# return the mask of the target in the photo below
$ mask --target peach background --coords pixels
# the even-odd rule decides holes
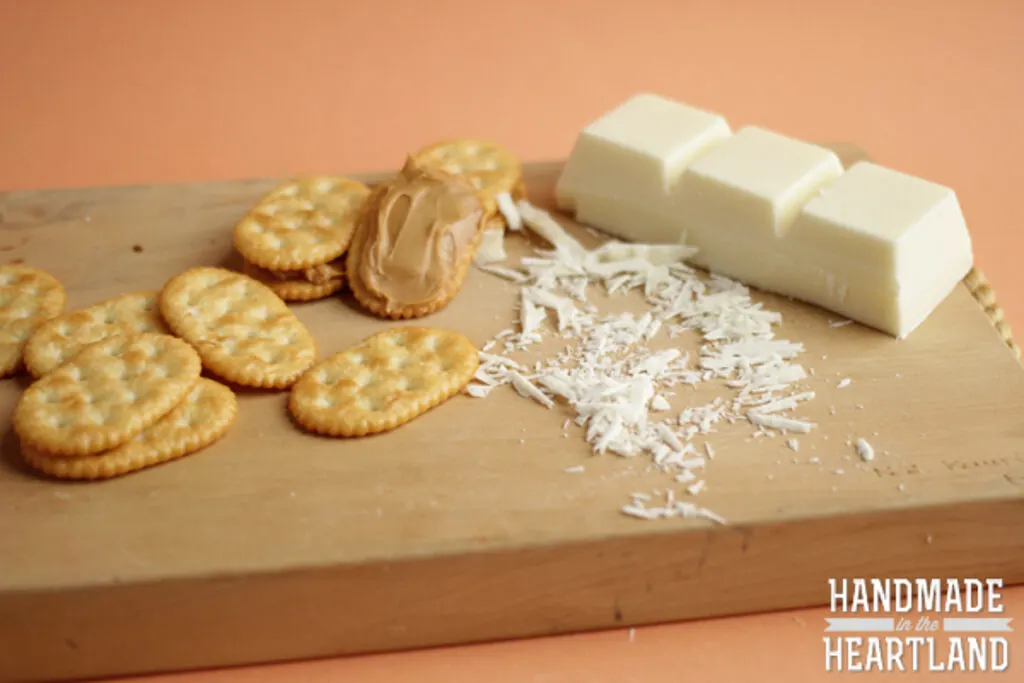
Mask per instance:
[[[481,136],[502,141],[528,161],[564,157],[584,123],[637,90],[651,90],[723,113],[735,127],[751,122],[808,140],[857,142],[883,163],[956,188],[975,239],[977,262],[993,282],[1012,324],[1024,329],[1024,229],[1024,4],[1020,0],[726,1],[720,0],[522,0],[492,4],[470,0],[35,0],[0,0],[0,189],[173,182],[328,171],[349,172],[395,168],[408,150],[443,136]],[[625,631],[152,679],[166,683],[270,683],[289,680],[529,681],[551,683],[582,681],[773,680],[810,681],[822,678],[820,610],[638,629],[633,643]],[[1024,616],[1024,588],[1008,592],[1008,614]],[[1017,635],[1016,654],[1024,653],[1024,638]]]

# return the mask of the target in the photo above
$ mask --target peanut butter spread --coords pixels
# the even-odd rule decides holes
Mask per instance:
[[[324,264],[320,264],[299,270],[288,271],[276,270],[268,270],[274,277],[282,281],[303,280],[316,285],[325,284],[344,276],[344,259],[340,258]]]
[[[487,214],[477,192],[466,180],[436,169],[418,168],[410,160],[397,176],[372,194],[361,218],[363,222],[357,229],[365,232],[358,241],[363,253],[357,254],[359,265],[358,275],[367,289],[384,300],[389,309],[426,303],[442,295],[449,281],[458,277],[471,256]]]

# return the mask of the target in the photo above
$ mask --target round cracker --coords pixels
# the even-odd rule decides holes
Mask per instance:
[[[264,268],[284,270],[295,270],[330,261],[342,255],[350,243],[360,207],[371,191],[365,184],[345,177],[317,176],[284,183],[265,195],[234,228],[234,245],[247,261]]]
[[[237,397],[228,387],[209,379],[201,378],[186,398],[160,420],[120,446],[98,454],[78,457],[58,457],[27,444],[21,446],[22,457],[29,466],[43,473],[62,479],[92,480],[112,478],[154,466],[198,452],[220,439],[234,422],[238,411]]]
[[[461,391],[471,380],[479,364],[479,354],[468,338],[457,332],[429,327],[405,326],[378,333],[314,366],[293,386],[289,399],[289,410],[298,424],[309,431],[334,437],[355,437],[388,431],[406,423],[444,402]]]
[[[202,365],[196,351],[181,339],[165,334],[144,333],[132,336],[113,336],[88,346],[68,361],[32,384],[23,392],[15,407],[11,423],[22,442],[58,456],[79,456],[95,454],[118,446],[156,422],[174,408],[199,381]]]
[[[25,347],[24,360],[27,370],[36,378],[41,377],[68,360],[88,345],[118,334],[127,335],[149,332],[168,333],[167,329],[160,315],[157,303],[158,291],[141,291],[127,294],[105,300],[84,309],[68,312],[42,324],[31,337]]]
[[[423,167],[436,168],[449,173],[465,177],[480,193],[488,211],[496,211],[496,196],[504,191],[517,199],[525,195],[525,187],[522,183],[522,165],[518,158],[509,150],[492,142],[479,140],[460,139],[442,141],[423,148],[411,155],[413,163]]]
[[[39,327],[62,313],[66,303],[66,292],[58,280],[45,272],[23,265],[0,266],[0,377],[11,374],[21,366],[26,344]]]
[[[207,369],[229,382],[254,388],[283,389],[288,387],[316,361],[316,343],[312,335],[281,298],[266,286],[246,275],[215,267],[195,267],[177,275],[166,284],[160,295],[160,310],[170,329],[196,349]]]
[[[321,299],[340,291],[344,287],[345,279],[343,275],[323,283],[313,283],[303,279],[295,279],[283,280],[275,276],[267,269],[257,266],[246,261],[243,265],[243,273],[265,285],[286,302],[306,302]]]

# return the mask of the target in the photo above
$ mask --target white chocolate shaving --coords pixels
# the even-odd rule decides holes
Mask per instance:
[[[480,270],[513,282],[518,283],[526,282],[528,278],[525,274],[510,268],[489,264],[475,263],[476,267]]]
[[[572,257],[581,258],[585,255],[586,251],[575,238],[571,237],[557,221],[549,213],[538,208],[524,200],[520,200],[516,205],[523,224],[536,234],[544,239],[557,249],[562,250]]]
[[[761,414],[754,411],[748,411],[747,416],[750,422],[758,426],[795,432],[800,433],[809,433],[815,424],[806,421],[798,420],[770,414]]]
[[[869,442],[862,438],[858,438],[855,443],[855,447],[858,454],[864,461],[870,461],[874,459],[875,455],[875,451]]]
[[[474,255],[473,260],[475,265],[487,265],[504,261],[508,258],[504,246],[504,230],[488,229],[482,232],[480,243]]]
[[[532,383],[517,372],[513,370],[508,372],[508,376],[511,382],[513,387],[521,396],[531,398],[545,407],[549,409],[554,407],[553,401],[545,395]]]
[[[793,390],[809,373],[794,360],[805,352],[803,344],[774,337],[782,316],[754,301],[747,286],[723,276],[700,274],[684,262],[696,252],[691,246],[627,244],[613,241],[589,252],[548,213],[521,199],[515,204],[524,226],[552,246],[522,258],[518,269],[484,266],[491,272],[519,284],[518,331],[507,330],[495,336],[489,352],[482,353],[476,381],[485,388],[508,383],[519,394],[550,408],[558,402],[576,413],[573,420],[594,452],[629,458],[647,456],[650,469],[660,470],[699,494],[707,484],[693,472],[707,469],[715,454],[709,439],[718,429],[745,420],[755,427],[754,437],[809,432],[815,424],[783,415],[816,397],[814,392]],[[726,523],[723,517],[689,503],[678,502],[670,491],[661,505],[635,495],[621,513],[643,519],[680,517]],[[676,417],[666,415],[671,406],[666,397],[678,395],[680,388],[710,382],[726,387],[732,395],[684,408]],[[649,307],[641,314],[604,312],[590,300],[591,287],[601,287],[613,297],[639,291]],[[499,360],[553,337],[566,340],[566,346],[552,356],[515,364]],[[660,334],[669,339],[682,335],[698,335],[701,346],[693,359],[679,348],[650,348]],[[699,454],[690,440],[702,435],[703,452]],[[795,438],[785,442],[796,451]],[[550,310],[553,325],[545,325]]]
[[[523,228],[522,218],[516,204],[508,192],[501,192],[496,197],[497,208],[504,218],[509,229],[515,231],[519,231]]]

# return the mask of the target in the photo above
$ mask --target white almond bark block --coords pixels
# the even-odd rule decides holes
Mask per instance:
[[[651,94],[638,94],[587,126],[579,135],[556,187],[556,195],[559,208],[573,214],[577,220],[624,239],[647,242],[679,242],[679,228],[669,215],[671,196],[681,173],[697,155],[732,135],[728,123],[720,116]]]
[[[762,290],[787,296],[833,312],[899,338],[905,338],[931,314],[973,266],[972,243],[955,193],[949,188],[864,161],[844,172],[838,156],[828,149],[756,127],[745,127],[733,135],[722,117],[651,95],[638,95],[589,125],[580,135],[556,189],[560,207],[575,214],[576,219],[626,241],[650,243],[683,242],[698,249],[688,262]]]
[[[792,283],[792,295],[903,339],[919,326],[965,277],[973,264],[973,246],[959,202],[952,189],[868,162],[853,165],[848,172],[802,208],[786,241],[792,259],[817,264],[832,285],[824,288],[809,280]]]

